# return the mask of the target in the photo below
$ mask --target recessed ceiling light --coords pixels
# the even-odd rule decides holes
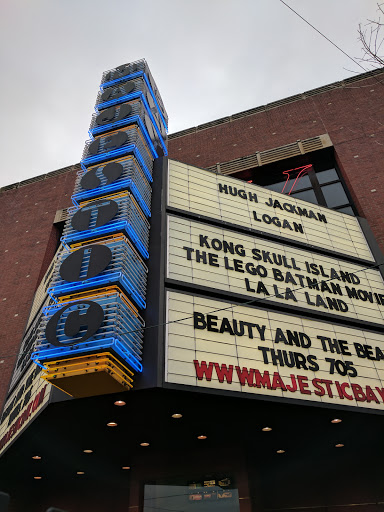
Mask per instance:
[[[200,435],[196,437],[201,440],[206,439],[207,439],[207,436],[203,435]]]
[[[83,475],[86,473],[83,471],[77,471],[77,474],[79,475]]]
[[[114,402],[114,405],[118,406],[122,406],[126,405],[126,402],[122,400],[118,400]]]
[[[82,451],[85,453],[93,453],[93,450],[89,449],[86,449]]]
[[[262,430],[263,431],[267,432],[272,430],[272,428],[270,427],[266,427],[262,428]]]
[[[117,426],[117,423],[115,422],[110,422],[106,424],[108,425],[106,426],[113,427]]]
[[[36,460],[40,460],[41,458],[41,456],[35,455],[36,456],[32,456],[32,459]]]
[[[130,468],[130,466],[123,466],[122,469],[125,470],[129,470]]]
[[[339,443],[334,446],[338,448],[344,447],[344,444],[340,443]]]
[[[177,419],[182,418],[182,414],[178,413],[174,413],[176,414],[172,414],[172,418],[173,418]]]
[[[143,442],[139,444],[141,445],[140,446],[146,447],[150,445],[149,444],[148,442]]]
[[[336,419],[331,420],[331,423],[338,424],[336,423],[340,423],[343,421],[340,419],[334,418]]]
[[[39,480],[43,478],[40,476],[35,476],[33,477],[35,480]]]
[[[280,450],[282,449],[278,450],[277,451],[276,453],[280,454],[285,453],[285,450]]]

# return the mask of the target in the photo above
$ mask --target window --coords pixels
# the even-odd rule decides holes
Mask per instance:
[[[316,175],[319,183],[322,184],[337,180],[339,179],[336,170],[334,168],[318,172]]]
[[[262,186],[271,190],[285,194],[315,204],[328,207],[349,215],[356,215],[352,201],[348,196],[348,192],[341,179],[338,171],[328,158],[326,163],[318,162],[290,168],[290,166],[283,162],[279,162],[279,165],[273,164],[263,167],[254,170],[251,182]]]
[[[348,204],[348,199],[341,183],[339,182],[334,182],[334,183],[320,187],[325,198],[327,206],[330,208],[339,207],[337,206]]]

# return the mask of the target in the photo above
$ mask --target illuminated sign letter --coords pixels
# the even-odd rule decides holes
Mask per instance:
[[[97,200],[83,207],[76,212],[72,218],[71,224],[74,229],[78,231],[83,231],[91,228],[90,226],[92,218],[92,213],[96,212],[97,217],[96,218],[95,228],[102,226],[109,222],[118,213],[118,204],[112,200]]]
[[[120,147],[125,144],[128,140],[128,134],[123,131],[114,134],[105,139],[104,144],[103,151],[111,150],[116,149]],[[93,156],[99,152],[100,146],[100,138],[95,140],[89,145],[88,150],[88,154]]]
[[[103,174],[107,181],[104,185],[108,185],[118,179],[122,174],[124,169],[122,165],[116,162],[112,162],[103,167],[94,168],[84,174],[82,178],[80,183],[81,187],[87,190],[91,190],[96,188],[101,185],[101,180],[98,176],[100,172]]]
[[[116,109],[115,107],[111,107],[102,111],[96,118],[96,124],[101,125],[107,124],[109,122],[113,121],[115,117]]]
[[[115,119],[116,111],[116,107],[111,107],[102,111],[96,118],[96,125],[103,125],[113,121],[117,121],[123,119],[127,117],[132,113],[132,109],[131,105],[127,104],[122,104],[118,111],[118,115]]]
[[[106,269],[112,259],[112,252],[107,246],[94,244],[84,248],[80,248],[65,258],[60,267],[60,275],[65,281],[72,282],[89,279],[94,277]],[[84,270],[83,265],[84,256],[89,256],[87,263],[87,271],[85,276],[83,270]]]
[[[103,308],[98,304],[93,301],[84,301],[68,304],[54,314],[47,324],[45,332],[47,341],[53,345],[58,346],[64,346],[77,344],[83,342],[93,336],[99,329],[104,319],[104,315]],[[64,342],[59,342],[57,335],[57,327],[64,313],[71,308],[73,309],[66,316],[64,320],[64,335],[69,338],[73,338],[79,334],[82,327],[86,327],[86,331],[80,339],[71,340]],[[80,311],[85,309],[85,312],[81,313]]]
[[[106,76],[105,75],[105,79],[106,83],[108,81],[117,79],[133,73],[137,71],[137,65],[135,64],[130,66],[124,65],[118,67],[113,71],[108,72]]]

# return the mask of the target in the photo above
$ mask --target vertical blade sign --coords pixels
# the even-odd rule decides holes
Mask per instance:
[[[34,362],[45,369],[44,379],[74,397],[90,396],[132,389],[134,373],[142,371],[141,356],[144,323],[139,312],[146,307],[146,284],[147,268],[145,262],[149,257],[149,219],[151,215],[151,188],[154,159],[167,154],[167,116],[160,96],[145,59],[117,67],[104,73],[89,131],[91,139],[86,144],[72,199],[74,205],[69,211],[70,217],[66,223],[61,241],[64,248],[58,256],[48,292],[55,304],[45,308],[39,329],[39,343],[31,357]]]

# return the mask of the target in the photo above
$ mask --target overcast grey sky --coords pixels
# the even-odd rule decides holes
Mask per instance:
[[[277,0],[0,0],[1,109],[2,123],[0,142],[1,160],[0,187],[79,162],[81,156],[103,71],[140,58],[146,58],[159,89],[169,116],[169,133],[174,132],[333,82],[362,71]],[[288,4],[311,22],[352,57],[361,56],[360,43],[356,40],[358,23],[376,16],[376,0],[285,0]]]

